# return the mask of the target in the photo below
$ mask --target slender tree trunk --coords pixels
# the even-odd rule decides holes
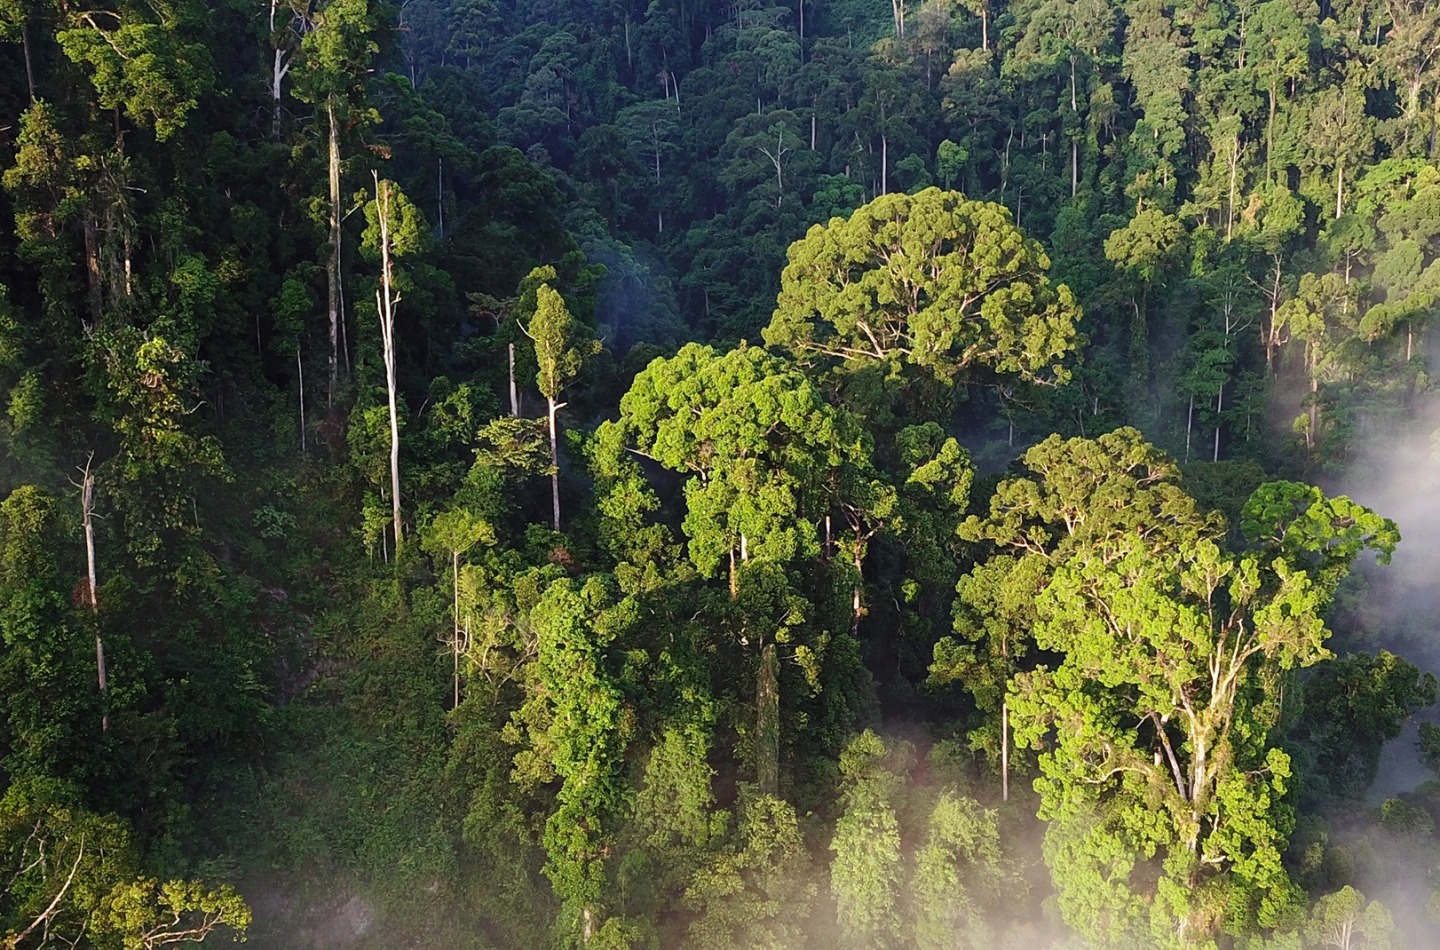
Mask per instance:
[[[33,69],[31,45],[29,36],[27,19],[21,23],[21,36],[29,99],[32,103],[38,99]]]
[[[454,692],[453,699],[453,708],[457,708],[460,704],[460,676],[459,672],[460,634],[458,596],[458,551],[452,551],[453,597],[453,622],[452,641],[453,675]]]
[[[851,634],[858,642],[860,622],[863,615],[862,592],[862,581],[863,545],[857,528],[857,534],[852,563],[856,573],[855,580],[852,590],[852,609]]]
[[[298,380],[300,435],[302,454],[307,451],[306,434],[305,392],[301,348],[297,345],[296,353]]]
[[[1184,459],[1187,464],[1190,459],[1193,424],[1194,396],[1193,391],[1189,396],[1187,412],[1187,422]]]
[[[557,532],[561,531],[558,459],[557,409],[561,406],[552,398],[547,398],[548,408],[550,455],[552,472],[551,476],[552,486],[552,529]]]
[[[87,296],[91,312],[92,326],[98,327],[103,313],[102,278],[99,257],[99,248],[98,227],[93,214],[86,211],[82,226],[88,287]]]
[[[1343,189],[1344,173],[1343,164],[1337,163],[1337,179],[1336,202],[1336,207],[1335,216],[1337,220],[1343,213]]]
[[[989,51],[988,36],[988,3],[981,6],[982,40],[982,50]]]
[[[1217,416],[1214,434],[1214,444],[1212,462],[1218,463],[1220,448],[1222,419],[1220,415],[1223,411],[1223,399],[1224,381],[1222,380],[1217,396],[1216,412]]]
[[[437,159],[437,239],[443,241],[444,237],[444,217],[443,194],[443,159]]]
[[[884,195],[888,193],[888,137],[883,131],[881,135],[882,141],[882,162],[880,188],[880,194]]]
[[[1227,217],[1226,238],[1227,242],[1231,240],[1233,234],[1234,206],[1237,185],[1238,165],[1238,160],[1240,148],[1238,133],[1234,138],[1232,148],[1232,154],[1230,158],[1229,191],[1227,203]]]
[[[109,701],[108,674],[98,610],[97,576],[93,524],[94,476],[88,459],[82,475],[82,521],[85,538],[87,559],[87,599],[94,627],[98,687],[102,705],[102,731],[108,731],[109,719]]]
[[[340,284],[342,227],[341,217],[339,124],[332,99],[327,104],[329,133],[328,154],[330,251],[327,266],[327,298],[330,344],[328,405],[333,405],[338,382],[341,295]]]
[[[1071,147],[1071,164],[1072,198],[1078,194],[1078,141],[1072,134]],[[1078,116],[1077,84],[1076,75],[1076,59],[1073,53],[1070,57],[1071,89],[1071,96],[1072,116]]]
[[[1009,784],[1009,778],[1008,774],[1009,766],[1008,694],[1002,702],[1002,742],[1001,751],[1002,773],[1002,801],[1008,802]]]
[[[515,345],[512,341],[508,346],[509,380],[509,392],[512,417],[518,417],[520,413],[518,391],[515,374]]]
[[[1309,390],[1310,394],[1309,417],[1309,425],[1306,437],[1307,449],[1313,450],[1317,441],[1318,431],[1319,406],[1318,401],[1318,345],[1311,344]]]
[[[1273,147],[1273,129],[1276,112],[1276,91],[1273,81],[1269,90],[1269,107],[1266,131],[1267,140],[1266,149],[1266,179],[1268,183],[1273,184],[1272,167]]]
[[[390,431],[390,459],[393,529],[397,559],[403,546],[403,530],[399,468],[399,439],[397,402],[396,357],[394,335],[394,307],[400,300],[394,293],[389,227],[390,191],[388,183],[381,183],[376,173],[377,215],[380,231],[380,246],[382,261],[381,281],[383,293],[377,293],[381,313],[383,354],[385,363]]]
[[[282,83],[289,66],[284,62],[284,50],[277,48],[274,52],[271,93],[272,99],[272,136],[277,139],[280,137],[281,129],[282,105]]]

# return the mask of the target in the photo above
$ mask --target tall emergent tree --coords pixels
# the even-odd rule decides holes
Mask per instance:
[[[323,112],[326,124],[328,197],[327,227],[329,242],[326,266],[330,353],[329,358],[329,399],[333,402],[338,376],[344,327],[344,300],[342,284],[342,252],[343,230],[341,140],[345,127],[358,123],[365,113],[363,83],[372,57],[378,52],[378,45],[372,38],[375,26],[369,0],[330,0],[315,7],[310,29],[303,36],[300,49],[301,71],[294,87],[297,98],[310,103]]]
[[[1246,505],[1243,527],[1251,546],[1237,554],[1226,550],[1223,517],[1202,511],[1180,484],[1177,465],[1128,428],[1092,440],[1051,437],[1024,455],[1025,473],[1002,482],[985,517],[971,517],[961,531],[1012,559],[1011,574],[1034,598],[1031,634],[1037,647],[1058,659],[1012,676],[1009,699],[1017,741],[1039,752],[1041,817],[1050,822],[1045,849],[1066,918],[1086,938],[1108,945],[1131,942],[1158,947],[1209,947],[1220,933],[1275,927],[1299,897],[1280,860],[1293,819],[1285,798],[1291,758],[1270,741],[1285,672],[1327,658],[1324,610],[1355,555],[1371,547],[1385,560],[1399,538],[1394,524],[1342,497],[1328,500],[1316,490],[1286,482],[1263,485]],[[999,609],[1002,599],[973,598],[969,610]]]
[[[537,366],[536,384],[546,399],[552,471],[552,526],[555,531],[560,531],[559,470],[557,412],[568,404],[559,400],[564,388],[579,374],[585,359],[600,351],[600,343],[588,335],[586,328],[572,317],[560,294],[547,284],[541,284],[536,291],[536,311],[525,331],[534,343]]]
[[[1046,275],[1050,261],[1038,243],[1023,236],[1004,207],[931,187],[915,195],[889,194],[860,208],[848,219],[815,226],[790,248],[773,319],[763,335],[768,344],[790,352],[803,365],[837,373],[852,402],[874,421],[891,409],[861,392],[893,391],[897,381],[907,409],[926,418],[951,406],[954,385],[978,369],[1030,379],[1065,379],[1061,360],[1076,346],[1079,307],[1066,285],[1053,286]]]
[[[376,304],[380,319],[389,411],[391,495],[394,539],[397,557],[401,549],[403,532],[399,469],[399,431],[397,399],[395,336],[395,309],[401,298],[395,267],[395,259],[423,248],[427,232],[423,216],[393,182],[380,179],[375,172],[374,179],[376,198],[365,207],[367,226],[363,238],[363,247],[371,256],[378,257],[381,264],[380,281],[376,291]]]

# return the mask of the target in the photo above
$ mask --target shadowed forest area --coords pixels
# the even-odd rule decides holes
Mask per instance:
[[[0,0],[0,950],[136,950],[243,939],[260,948],[733,948],[1375,950],[1435,946],[1440,928],[1440,645],[1440,403],[1428,369],[1440,350],[1440,7],[1425,0],[182,0]]]

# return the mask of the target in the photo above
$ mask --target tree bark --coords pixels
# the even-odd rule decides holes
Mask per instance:
[[[1187,421],[1184,462],[1188,463],[1190,459],[1193,425],[1194,396],[1193,391],[1189,397],[1187,411]]]
[[[88,459],[82,475],[82,519],[87,555],[87,599],[94,627],[98,687],[102,705],[102,731],[108,731],[109,720],[108,713],[109,696],[107,667],[99,621],[97,585],[97,576],[93,524],[93,508],[94,476]]]
[[[779,714],[778,665],[775,644],[769,643],[762,648],[757,676],[757,716],[755,738],[755,752],[758,790],[761,795],[778,795],[779,769]]]
[[[1223,411],[1223,393],[1224,383],[1222,379],[1221,385],[1217,394],[1217,403],[1216,410],[1217,416],[1214,434],[1214,447],[1213,451],[1212,462],[1218,462],[1219,457],[1221,429],[1222,421],[1219,414]]]
[[[327,104],[329,131],[328,151],[330,252],[327,267],[327,298],[330,344],[328,405],[333,405],[338,381],[339,356],[340,300],[341,243],[342,237],[341,218],[339,125],[332,99]]]
[[[28,28],[28,20],[21,23],[21,36],[29,99],[33,103],[38,99],[32,63],[32,54]]]
[[[388,407],[391,442],[390,452],[393,528],[397,560],[403,546],[403,534],[399,468],[399,445],[396,370],[396,357],[394,341],[394,308],[400,299],[393,291],[389,228],[390,198],[388,183],[381,183],[376,172],[377,216],[380,229],[381,273],[382,292],[377,293],[381,314],[383,353],[386,372]]]
[[[561,406],[552,398],[547,397],[551,464],[553,531],[560,532],[560,515],[559,478],[558,467],[558,442],[556,413]]]
[[[1008,775],[1009,761],[1008,696],[1002,702],[1002,740],[1001,751],[1002,773],[1002,801],[1008,802],[1009,792],[1009,779]]]
[[[512,417],[518,417],[520,413],[518,393],[515,374],[515,345],[512,341],[508,346],[509,380],[509,392]]]
[[[453,708],[457,708],[460,704],[460,685],[459,660],[461,640],[460,636],[458,590],[458,563],[459,551],[452,551],[453,597],[453,624],[452,637],[453,683],[454,688],[453,701]]]
[[[306,436],[305,395],[304,387],[303,364],[301,357],[301,349],[297,344],[296,353],[298,380],[300,437],[302,455],[307,451]]]

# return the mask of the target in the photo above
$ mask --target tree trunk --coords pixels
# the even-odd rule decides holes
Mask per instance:
[[[1267,140],[1266,147],[1266,177],[1267,183],[1273,184],[1272,167],[1273,145],[1273,129],[1276,112],[1276,91],[1273,81],[1269,90],[1269,107],[1266,131]]]
[[[383,293],[377,293],[381,316],[383,352],[386,373],[388,408],[391,440],[390,453],[393,529],[397,559],[402,549],[403,537],[399,467],[399,440],[397,402],[396,357],[394,338],[394,308],[400,299],[393,293],[393,280],[389,233],[389,207],[390,195],[388,183],[380,183],[376,173],[377,215],[380,231],[380,246],[382,261],[381,281]]]
[[[109,720],[108,713],[109,696],[107,667],[100,627],[98,607],[97,576],[93,524],[93,506],[94,476],[90,469],[90,463],[88,459],[82,477],[82,519],[87,555],[87,599],[94,627],[98,687],[102,705],[102,731],[108,731]]]
[[[338,381],[339,353],[341,245],[342,236],[341,217],[339,125],[332,99],[327,104],[329,131],[328,151],[330,255],[327,265],[327,301],[329,324],[329,337],[331,349],[329,359],[329,388],[326,405],[333,405]]]
[[[888,138],[883,131],[881,135],[882,141],[882,162],[880,188],[880,194],[884,195],[888,193]]]
[[[554,399],[547,397],[551,464],[553,530],[557,532],[561,531],[558,459],[558,443],[556,413],[559,406]]]
[[[460,685],[459,660],[461,640],[460,634],[458,598],[458,551],[452,551],[453,595],[453,619],[452,642],[453,674],[453,708],[457,708],[460,704]]]
[[[1227,219],[1226,238],[1227,242],[1231,240],[1233,234],[1234,206],[1237,185],[1238,163],[1240,148],[1238,132],[1233,141],[1229,172],[1229,191],[1227,205]]]
[[[1311,349],[1309,390],[1310,394],[1309,417],[1309,425],[1306,437],[1307,450],[1313,450],[1317,441],[1319,412],[1318,395],[1318,346],[1312,344]]]
[[[776,647],[772,642],[762,647],[757,678],[757,714],[755,738],[755,753],[758,791],[762,795],[778,795],[779,769],[779,715],[778,670]]]
[[[21,38],[29,98],[32,103],[36,101],[37,94],[32,62],[32,54],[28,28],[28,19],[21,24]]]
[[[278,139],[281,131],[282,95],[282,83],[289,66],[284,62],[284,50],[277,48],[274,52],[271,92],[272,100],[272,136]]]
[[[1217,416],[1214,434],[1214,447],[1213,451],[1212,462],[1218,462],[1219,457],[1221,430],[1222,421],[1219,414],[1223,411],[1223,388],[1224,384],[1222,379],[1221,387],[1217,393],[1217,403],[1216,410]]]
[[[520,413],[518,391],[515,374],[515,345],[512,341],[508,346],[509,378],[509,392],[512,417],[518,417]]]
[[[302,454],[307,451],[306,436],[305,396],[303,370],[303,363],[301,357],[301,348],[297,345],[296,353],[298,382],[299,406],[300,438]]]
[[[1078,192],[1078,141],[1072,134],[1071,149],[1071,163],[1072,199]],[[1072,116],[1078,116],[1077,84],[1076,75],[1076,59],[1072,52],[1070,59]]]
[[[1187,411],[1187,425],[1186,432],[1184,461],[1188,463],[1190,459],[1192,438],[1193,424],[1194,396],[1193,391],[1189,397]]]
[[[1008,747],[1009,743],[1008,716],[1008,694],[1002,702],[1002,740],[1001,751],[1002,773],[1002,801],[1008,802],[1009,783],[1008,772],[1009,760]]]
[[[87,297],[90,308],[93,327],[98,327],[103,313],[102,281],[99,259],[99,249],[98,228],[94,216],[87,211],[84,216],[82,231],[85,250],[85,259],[88,287]]]
[[[1343,165],[1337,162],[1337,177],[1336,208],[1335,215],[1336,219],[1342,216],[1343,210]]]

